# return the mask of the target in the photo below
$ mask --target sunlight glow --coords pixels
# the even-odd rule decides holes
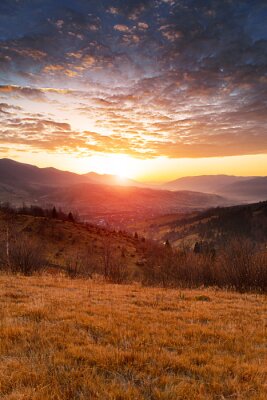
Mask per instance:
[[[135,176],[137,171],[136,172],[137,166],[135,160],[129,156],[122,154],[113,154],[115,155],[111,155],[108,157],[109,167],[109,172],[110,174],[118,176],[120,180],[122,180],[126,178],[131,178]]]
[[[93,171],[100,174],[109,174],[116,175],[121,184],[127,178],[143,182],[157,183],[169,181],[180,177],[187,176],[217,174],[222,174],[246,176],[265,176],[267,173],[266,167],[267,163],[267,154],[235,156],[229,157],[187,158],[172,159],[165,157],[157,157],[153,159],[138,159],[126,154],[113,154],[93,155],[88,157],[75,154],[54,153],[26,152],[22,145],[15,148],[10,146],[5,152],[0,152],[2,157],[6,157],[15,159],[21,162],[33,164],[42,167],[48,167],[52,166],[62,170],[67,170],[81,174]]]

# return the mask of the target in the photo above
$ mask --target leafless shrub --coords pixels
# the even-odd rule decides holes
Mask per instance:
[[[72,255],[67,257],[66,264],[66,270],[68,275],[72,278],[78,277],[78,276],[90,278],[92,277],[93,273],[97,272],[99,268],[98,265],[98,261],[95,256],[92,245],[88,245],[87,247],[78,251]]]
[[[173,250],[153,243],[147,244],[146,253],[146,261],[142,267],[143,273],[143,283],[150,285],[158,285],[166,287],[184,287],[213,286],[231,288],[240,291],[247,291],[251,290],[260,291],[267,291],[267,252],[262,251],[249,240],[241,238],[235,238],[228,242],[226,246],[216,256],[213,252],[201,253],[197,253],[186,250]]]
[[[26,275],[30,275],[35,272],[40,271],[46,264],[43,245],[38,241],[24,234],[22,234],[13,239],[10,245],[10,251],[9,255],[10,261],[10,268],[13,273],[19,272]]]
[[[242,238],[236,238],[227,243],[227,245],[220,255],[217,261],[215,270],[216,282],[218,286],[223,286],[232,287],[240,291],[253,290],[258,289],[263,290],[267,290],[267,255],[259,249],[250,240]]]
[[[102,248],[101,260],[102,266],[102,274],[106,280],[115,283],[122,283],[129,279],[129,273],[127,268],[125,265],[124,257],[121,252],[119,253],[112,244],[108,238],[102,242]]]
[[[7,270],[8,266],[6,250],[6,240],[2,239],[4,238],[2,236],[0,239],[0,269],[3,270]]]
[[[188,252],[179,251],[174,254],[175,264],[175,268],[173,272],[175,279],[176,284],[180,286],[192,287],[201,286],[208,286],[212,285],[214,281],[213,272],[213,257],[209,254],[196,254],[192,252],[186,251]]]
[[[109,269],[108,276],[105,278],[109,281],[113,283],[117,283],[120,284],[126,282],[128,279],[128,273],[127,268],[123,263],[122,265],[121,260],[112,260],[112,262]]]
[[[108,240],[104,240],[102,244],[102,252],[101,257],[103,269],[103,274],[105,279],[108,279],[108,275],[109,276],[112,263],[113,259],[113,254],[114,250],[110,241],[107,239]]]
[[[259,252],[254,256],[254,267],[253,286],[255,290],[259,289],[263,292],[267,292],[267,250]]]
[[[197,255],[185,249],[179,250],[174,250],[168,246],[158,245],[152,242],[149,245],[147,242],[146,258],[146,262],[143,268],[143,282],[150,285],[157,284],[166,287],[179,287],[183,286],[192,287],[204,284],[208,285],[212,283],[211,268],[211,257],[205,254]]]

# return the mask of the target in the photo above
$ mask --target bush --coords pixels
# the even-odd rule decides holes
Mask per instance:
[[[221,253],[217,261],[215,274],[217,285],[223,287],[231,287],[240,291],[253,290],[258,290],[267,291],[267,257],[266,253],[262,252],[248,239],[237,238],[228,242],[226,247]]]
[[[143,278],[143,283],[149,285],[158,285],[166,287],[185,287],[214,286],[225,288],[231,288],[240,291],[267,291],[267,252],[262,250],[249,240],[242,238],[235,238],[228,242],[224,249],[216,252],[198,253],[187,250],[175,250],[161,246],[152,242],[146,244],[144,248],[145,254],[145,262],[142,266]]]
[[[30,275],[35,272],[41,270],[46,264],[46,259],[45,259],[43,246],[40,242],[25,235],[20,235],[11,242],[10,247],[10,252],[9,259],[11,272],[15,273],[18,272],[22,273],[26,275]]]
[[[120,260],[117,261],[113,260],[110,265],[109,272],[108,270],[108,274],[106,277],[107,280],[113,283],[121,284],[122,283],[126,282],[128,279],[128,272],[127,267],[120,262]]]
[[[102,246],[101,262],[102,266],[102,273],[105,279],[110,282],[115,283],[122,283],[129,279],[129,271],[125,263],[125,248],[122,252],[118,252],[115,247],[109,239],[103,241]]]
[[[92,250],[92,247],[88,247],[88,248],[80,250],[80,251],[68,257],[66,263],[66,270],[69,277],[74,278],[79,276],[84,277],[91,278],[94,272],[97,272],[98,268],[97,261]]]

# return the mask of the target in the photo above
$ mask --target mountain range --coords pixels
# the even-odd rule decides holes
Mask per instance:
[[[226,186],[233,185],[238,182],[243,181],[250,178],[244,177],[225,175],[203,175],[201,176],[192,176],[179,178],[175,180],[166,183],[162,185],[163,188],[169,190],[194,190],[202,192],[211,193],[215,193],[219,192]]]
[[[176,191],[164,190],[160,187],[152,189],[130,180],[121,181],[116,176],[91,173],[81,175],[66,171],[62,171],[52,168],[41,168],[7,159],[0,159],[0,202],[7,201],[16,206],[20,206],[24,203],[28,204],[49,205],[55,205],[62,208],[76,210],[85,218],[99,217],[115,214],[117,219],[130,218],[141,218],[145,215],[155,215],[192,210],[198,210],[230,204],[228,200],[219,195],[202,193],[191,191]]]
[[[0,159],[0,202],[9,202],[16,206],[20,206],[24,203],[46,206],[56,205],[65,209],[77,210],[85,218],[101,217],[113,214],[113,219],[138,218],[149,215],[161,215],[178,212],[186,212],[194,210],[203,210],[211,207],[226,206],[247,202],[267,200],[267,177],[243,177],[223,175],[211,175],[180,178],[174,181],[153,187],[128,179],[121,180],[116,176],[107,174],[103,175],[92,172],[82,175],[67,171],[63,171],[53,168],[41,168],[28,164],[21,163],[8,159]]]
[[[262,201],[267,199],[267,177],[247,177],[241,176],[219,175],[205,175],[201,176],[183,177],[166,183],[161,186],[164,190],[171,190],[175,191],[180,190],[198,191],[200,192],[217,194],[226,197],[235,201],[245,202]]]
[[[120,180],[117,176],[106,174],[98,174],[94,172],[90,172],[82,175],[67,171],[62,171],[52,167],[42,168],[28,164],[22,163],[9,159],[2,158],[4,159],[0,159],[0,182],[8,185],[13,184],[24,186],[29,185],[34,186],[35,184],[39,185],[60,186],[82,183],[105,184],[111,185],[132,186],[144,186],[141,183],[127,179]]]

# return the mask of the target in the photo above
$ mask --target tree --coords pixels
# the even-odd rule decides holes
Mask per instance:
[[[167,239],[165,243],[165,247],[167,248],[171,248],[171,246],[169,240]]]
[[[69,212],[68,217],[68,221],[73,222],[75,222],[73,215],[71,212]]]
[[[194,253],[198,254],[201,253],[201,246],[199,242],[196,242],[194,246]]]
[[[52,212],[52,218],[56,218],[54,219],[58,218],[58,214],[56,209],[54,205]]]
[[[11,208],[4,214],[3,219],[5,223],[5,226],[4,231],[5,229],[3,248],[4,246],[4,250],[1,258],[4,263],[10,270],[10,244],[12,237],[14,234],[14,223],[15,215]]]

